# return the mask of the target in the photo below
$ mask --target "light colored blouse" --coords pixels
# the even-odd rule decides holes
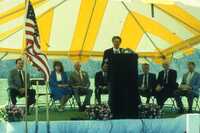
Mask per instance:
[[[56,77],[57,81],[61,81],[62,79],[61,73],[57,73],[56,71]]]

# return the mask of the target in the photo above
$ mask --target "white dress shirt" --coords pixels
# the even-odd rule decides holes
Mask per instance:
[[[120,54],[121,52],[120,53],[120,48],[117,49],[113,47],[113,50],[114,54]]]
[[[57,81],[61,81],[62,79],[61,73],[56,72],[56,75]]]
[[[22,70],[18,70],[18,73],[19,71],[22,77],[23,82],[24,82],[24,78],[23,71]]]
[[[189,85],[190,85],[190,83],[194,75],[194,72],[189,72],[186,79],[186,84]]]
[[[81,81],[83,78],[83,73],[80,69],[80,71],[75,71],[79,74]]]

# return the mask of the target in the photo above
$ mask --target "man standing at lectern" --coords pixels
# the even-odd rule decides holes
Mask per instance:
[[[113,36],[112,38],[113,48],[110,48],[104,51],[103,59],[102,64],[103,67],[105,63],[106,64],[108,65],[108,71],[109,74],[110,67],[109,68],[109,63],[111,60],[113,54],[119,54],[123,53],[123,49],[121,48],[120,47],[121,41],[122,41],[121,37],[117,36]],[[109,103],[110,107],[112,102],[111,99],[111,92],[109,91],[108,105]],[[107,80],[108,82],[108,88],[111,88],[110,79],[110,77],[108,73],[107,79],[109,80]]]
[[[138,114],[138,105],[140,104],[140,100],[139,95],[137,89],[138,88],[137,83],[137,78],[138,72],[137,68],[138,64],[138,56],[132,51],[133,50],[120,48],[121,40],[120,36],[115,36],[112,38],[113,48],[112,48],[105,50],[103,58],[102,67],[104,64],[108,64],[108,75],[107,73],[109,92],[109,99],[108,103],[110,107],[111,111],[113,115],[113,119],[118,119],[137,118]]]
[[[120,48],[121,41],[122,41],[120,37],[118,36],[113,36],[112,41],[113,44],[113,48],[108,49],[104,51],[104,53],[102,65],[104,65],[104,64],[109,62],[112,54],[119,54],[123,53],[123,48]]]

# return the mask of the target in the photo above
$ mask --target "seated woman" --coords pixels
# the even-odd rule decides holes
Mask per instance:
[[[67,74],[68,73],[64,72],[64,69],[62,63],[58,61],[55,61],[53,65],[53,72],[51,74],[49,83],[50,87],[50,90],[53,97],[53,99],[58,100],[60,101],[60,105],[58,111],[64,111],[65,104],[66,104],[68,100],[71,96],[72,95],[72,91],[68,86],[68,79]]]

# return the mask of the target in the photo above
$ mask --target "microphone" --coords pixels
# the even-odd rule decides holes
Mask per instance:
[[[124,54],[134,54],[135,52],[129,48],[125,48],[127,49],[123,49],[122,52]]]

